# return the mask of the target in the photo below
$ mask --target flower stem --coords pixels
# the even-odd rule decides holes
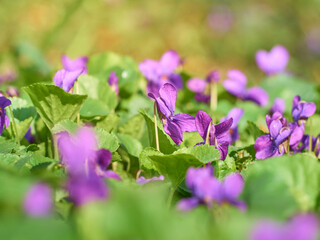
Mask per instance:
[[[157,118],[156,114],[157,110],[156,107],[157,109],[156,101],[154,104],[154,116],[155,132],[156,144],[156,148],[159,152],[160,151],[159,144],[158,132],[157,123]]]
[[[76,94],[79,95],[79,88],[78,79],[76,82]],[[77,124],[80,125],[80,113],[78,113],[77,116]]]
[[[209,139],[211,127],[211,121],[210,124],[209,124],[207,133],[206,138],[205,144],[211,145],[210,144],[210,137]]]
[[[52,144],[53,148],[54,158],[55,159],[58,161],[60,161],[59,151],[58,150],[57,139],[55,135],[52,135],[52,139],[53,143]]]
[[[20,140],[19,138],[16,124],[13,113],[11,106],[9,104],[8,108],[10,113],[11,119],[12,117],[12,121],[14,132],[14,136],[15,134],[16,141],[18,144],[19,146],[20,144]]]
[[[312,152],[312,117],[309,118],[310,123],[309,130],[309,152]]]
[[[218,96],[217,95],[217,85],[214,81],[213,83],[210,83],[210,106],[213,111],[215,111],[217,107]]]

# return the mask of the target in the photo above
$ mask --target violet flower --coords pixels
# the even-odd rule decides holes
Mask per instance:
[[[283,114],[285,109],[285,103],[283,99],[279,98],[275,98],[274,101],[274,102],[269,112],[270,114],[271,115],[276,112],[280,112],[279,113]]]
[[[166,83],[170,83],[175,86],[176,89],[180,90],[183,86],[182,79],[180,75],[173,72],[183,63],[181,59],[177,52],[173,50],[169,50],[162,55],[160,61],[153,60],[147,59],[139,64],[139,69],[148,81],[147,90],[148,93],[152,93],[158,98],[158,92],[162,85]]]
[[[78,77],[82,74],[87,74],[88,70],[86,64],[89,58],[85,57],[80,57],[73,60],[69,59],[68,57],[64,55],[61,59],[64,68],[56,72],[56,73],[53,79],[56,86],[58,86],[62,88],[67,92],[69,92],[73,86]]]
[[[118,79],[118,78],[115,73],[116,72],[111,72],[108,79],[108,83],[116,93],[118,96],[119,92]]]
[[[283,144],[288,138],[292,131],[286,127],[287,122],[283,116],[280,113],[276,112],[271,118],[268,114],[266,117],[267,126],[269,130],[269,133],[261,136],[256,139],[254,147],[256,151],[256,159],[264,159],[275,156],[279,156],[283,154],[285,150],[285,146]]]
[[[83,74],[87,74],[88,72],[87,66],[88,58],[86,57],[80,57],[73,59],[68,58],[66,55],[63,55],[61,58],[62,64],[64,69],[68,71],[73,71],[82,70]]]
[[[221,160],[225,160],[226,157],[228,152],[229,141],[229,137],[227,136],[231,127],[233,123],[233,119],[231,118],[223,122],[216,125],[212,124],[212,119],[206,112],[199,110],[196,115],[195,123],[197,130],[202,138],[205,141],[197,144],[204,144],[208,141],[209,145],[214,145],[216,149],[218,149],[221,155],[220,161]]]
[[[195,92],[195,99],[200,102],[204,102],[208,104],[210,101],[210,83],[214,82],[218,82],[220,80],[220,76],[219,72],[215,71],[211,71],[207,76],[206,79],[194,78],[190,79],[187,83],[187,87],[192,91]]]
[[[31,144],[33,144],[35,141],[35,139],[31,132],[31,128],[32,130],[31,125],[28,129],[28,130],[25,135],[24,138]]]
[[[286,223],[282,224],[274,221],[268,220],[264,220],[255,225],[250,234],[250,240],[316,240],[318,236],[319,230],[319,221],[316,215],[311,213],[305,214],[299,214],[295,216]]]
[[[240,71],[238,70],[229,70],[227,76],[228,78],[223,83],[224,88],[230,93],[238,98],[243,100],[246,101],[251,101],[261,106],[265,106],[268,102],[268,95],[266,91],[259,87],[254,87],[247,89],[246,90],[247,80],[246,76]]]
[[[10,123],[10,121],[7,115],[6,114],[6,109],[4,109],[10,105],[11,105],[11,101],[7,98],[3,96],[0,96],[0,135],[2,134],[3,130],[3,129],[8,127]]]
[[[276,74],[284,72],[289,61],[289,54],[286,48],[280,45],[276,45],[268,52],[264,50],[259,50],[256,54],[256,62],[259,68],[268,75]]]
[[[305,131],[305,126],[307,119],[313,115],[315,113],[316,109],[316,105],[312,102],[302,102],[300,96],[296,96],[293,98],[292,109],[292,117],[294,121],[294,122],[289,124],[289,127],[292,131],[289,144],[291,148],[295,151],[296,150],[298,146],[300,141],[301,141]]]
[[[43,217],[49,215],[51,212],[53,204],[52,197],[52,191],[50,187],[46,184],[42,183],[37,183],[32,186],[28,191],[25,197],[23,207],[25,212],[29,215],[35,217]]]
[[[160,177],[156,177],[148,178],[148,179],[142,176],[139,177],[136,181],[139,185],[143,185],[150,182],[157,181],[162,181],[164,180],[164,176],[162,175],[158,176]]]
[[[237,126],[239,122],[243,115],[244,111],[243,109],[238,108],[234,108],[230,110],[227,116],[221,119],[220,122],[222,122],[228,119],[233,119],[232,125],[231,126],[225,138],[226,140],[227,138],[230,145],[235,142],[239,139],[238,126]]]
[[[97,140],[93,131],[88,128],[80,128],[75,135],[70,135],[66,132],[59,133],[58,138],[58,146],[63,162],[66,166],[68,173],[67,189],[72,200],[77,205],[81,205],[87,202],[95,200],[101,200],[107,198],[108,194],[108,189],[103,179],[105,177],[121,180],[120,176],[111,170],[107,170],[107,168],[111,162],[112,155],[110,151],[103,149],[96,150],[97,146]]]
[[[20,95],[18,90],[16,90],[18,89],[12,86],[9,86],[6,90],[6,94],[10,97],[18,97]]]
[[[242,191],[244,186],[244,181],[242,177],[239,173],[235,173],[228,175],[221,183],[213,174],[213,169],[210,165],[205,167],[196,169],[197,168],[190,167],[187,172],[186,177],[186,184],[192,192],[192,198],[183,199],[178,203],[177,208],[180,210],[187,211],[192,209],[198,205],[203,204],[211,208],[214,202],[220,205],[227,203],[235,206],[241,210],[246,210],[246,204],[238,199],[238,198]]]
[[[17,78],[17,75],[15,71],[11,70],[12,71],[9,71],[0,75],[0,84],[5,84],[3,83],[11,82]]]
[[[158,98],[153,93],[149,93],[148,96],[156,101],[159,116],[163,124],[164,130],[171,138],[177,145],[180,145],[183,140],[183,132],[191,132],[196,131],[195,121],[194,117],[188,114],[184,113],[174,114],[177,95],[177,91],[175,87],[170,83],[166,83],[160,88]]]

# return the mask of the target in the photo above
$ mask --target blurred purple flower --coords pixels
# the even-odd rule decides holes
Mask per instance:
[[[6,110],[4,109],[10,105],[11,105],[11,101],[7,98],[3,96],[0,96],[0,135],[2,134],[3,130],[3,128],[7,128],[9,126],[10,122],[10,121],[7,115],[6,114]]]
[[[209,15],[208,14],[207,21],[208,23],[211,28],[212,29],[219,33],[225,33],[229,31],[232,27],[234,23],[234,18],[233,14],[229,8],[225,6],[222,5],[214,8],[213,8]]]
[[[11,82],[17,78],[17,75],[15,71],[10,71],[6,73],[0,75],[0,84],[3,84],[7,82]]]
[[[273,105],[270,110],[269,112],[271,115],[276,112],[278,112],[282,114],[284,113],[285,107],[285,103],[283,99],[279,98],[275,98],[274,101]]]
[[[174,114],[177,95],[177,91],[175,87],[170,83],[166,83],[160,88],[158,98],[153,93],[149,93],[148,96],[156,101],[159,116],[163,124],[164,130],[172,139],[179,146],[183,140],[183,132],[191,132],[196,131],[195,122],[195,118],[188,114],[184,113]]]
[[[227,134],[225,138],[226,140],[227,138],[230,145],[235,142],[239,139],[238,126],[237,126],[239,122],[243,115],[244,111],[243,109],[238,108],[234,108],[230,110],[227,116],[221,119],[220,122],[222,122],[228,119],[233,119],[233,122]]]
[[[215,71],[211,71],[207,76],[205,80],[203,79],[198,78],[194,78],[190,79],[187,83],[187,87],[192,91],[196,93],[195,98],[197,101],[202,102],[209,103],[210,99],[210,83],[214,82],[218,82],[220,78],[220,76],[219,72]]]
[[[280,45],[276,45],[268,52],[264,50],[259,50],[256,54],[256,62],[259,68],[268,75],[276,74],[284,72],[289,61],[289,54],[286,48]]]
[[[18,89],[12,86],[9,86],[6,91],[6,94],[10,97],[18,97],[19,95],[19,91],[17,90]]]
[[[118,79],[118,77],[117,77],[115,72],[111,72],[108,79],[108,83],[116,93],[118,96],[119,92]]]
[[[58,146],[63,162],[66,166],[68,173],[68,179],[67,188],[70,194],[70,198],[74,201],[76,205],[80,205],[89,201],[105,199],[108,195],[108,189],[102,177],[113,178],[118,180],[122,180],[119,175],[112,171],[107,169],[111,162],[112,155],[110,151],[103,149],[96,150],[97,146],[97,140],[93,131],[88,128],[81,128],[75,134],[70,136],[67,132],[61,132],[58,136]]]
[[[139,69],[148,81],[147,89],[147,93],[152,93],[158,98],[158,92],[162,85],[166,83],[170,83],[175,86],[176,89],[180,90],[183,86],[182,79],[180,75],[173,72],[183,63],[181,59],[177,52],[173,50],[169,50],[162,55],[160,61],[153,60],[147,59],[139,64]]]
[[[56,86],[60,87],[63,89],[67,92],[69,92],[73,86],[75,82],[82,73],[83,75],[83,69],[72,71],[68,71],[64,69],[60,69],[62,70],[57,71],[53,79]]]
[[[145,177],[141,176],[135,181],[140,185],[143,185],[150,182],[155,181],[162,181],[164,180],[164,176],[162,175],[158,176],[160,177],[154,177],[147,179]]]
[[[213,169],[210,165],[205,167],[196,169],[197,168],[190,167],[187,172],[186,177],[186,184],[192,192],[192,198],[183,199],[178,203],[177,208],[180,210],[187,211],[192,209],[198,205],[201,204],[207,205],[208,207],[212,207],[213,201],[220,205],[227,203],[235,206],[241,210],[246,210],[246,204],[238,199],[238,198],[242,191],[244,186],[244,181],[242,177],[239,173],[235,173],[228,175],[221,183],[213,174]]]
[[[266,91],[259,87],[254,87],[247,89],[246,88],[247,83],[247,79],[245,75],[240,71],[235,69],[233,70],[228,71],[227,77],[229,77],[223,83],[223,85],[227,91],[238,98],[243,100],[246,101],[251,101],[261,106],[265,106],[268,102],[268,95]]]
[[[292,131],[286,127],[286,121],[284,117],[278,117],[280,113],[277,112],[271,117],[267,115],[266,118],[267,125],[269,130],[269,134],[263,135],[256,139],[254,147],[256,151],[256,159],[264,159],[275,156],[279,156],[283,154],[286,148],[281,144],[286,141],[290,135]],[[278,118],[274,117],[275,114]]]
[[[220,161],[221,160],[225,160],[226,157],[228,152],[228,146],[230,145],[229,140],[228,133],[229,135],[229,130],[231,127],[233,123],[233,119],[231,118],[219,124],[215,125],[212,122],[212,118],[205,112],[201,110],[197,112],[195,122],[196,128],[200,135],[204,141],[205,142],[197,143],[200,144],[205,144],[208,139],[210,145],[214,145],[216,149],[218,149],[221,155]]]
[[[28,191],[25,197],[24,202],[24,211],[29,215],[35,217],[43,217],[49,215],[51,212],[53,204],[52,199],[52,191],[50,187],[46,184],[42,183],[37,183],[32,186]]]
[[[316,240],[318,235],[319,229],[319,221],[316,215],[311,213],[305,214],[299,214],[295,216],[286,223],[284,224],[280,224],[277,222],[269,220],[265,220],[261,221],[255,225],[250,234],[250,240]]]
[[[61,58],[62,63],[63,67],[66,71],[72,72],[75,71],[82,70],[82,74],[87,74],[88,72],[87,66],[88,58],[86,57],[80,57],[73,59],[68,58],[66,55],[63,55]]]

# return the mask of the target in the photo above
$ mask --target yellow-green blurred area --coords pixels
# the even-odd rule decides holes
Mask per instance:
[[[291,56],[288,69],[297,75],[316,82],[320,82],[320,0],[221,0],[217,1],[201,0],[46,0],[0,0],[0,24],[1,28],[0,41],[0,73],[13,66],[27,62],[28,58],[24,59],[24,54],[28,55],[30,51],[39,57],[37,66],[42,66],[41,59],[46,60],[51,71],[61,68],[60,55],[65,54],[73,58],[84,55],[89,56],[95,53],[106,51],[112,51],[125,55],[129,55],[137,61],[141,61],[147,58],[158,59],[167,49],[175,49],[180,55],[186,59],[185,70],[193,76],[203,77],[211,70],[216,69],[221,71],[223,78],[228,69],[237,68],[247,74],[251,82],[258,82],[264,75],[257,67],[255,63],[255,54],[257,50],[262,49],[270,50],[275,44],[283,44],[289,51]],[[19,61],[16,60],[19,51]]]

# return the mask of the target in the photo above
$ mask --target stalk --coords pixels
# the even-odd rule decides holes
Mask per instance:
[[[156,107],[156,102],[154,102],[154,116],[155,132],[156,144],[156,148],[159,152],[160,151],[159,144],[158,132],[157,123],[157,118],[156,114],[157,108],[156,110],[157,105]]]
[[[19,138],[16,124],[13,113],[11,106],[9,104],[8,108],[10,113],[10,115],[12,119],[12,123],[14,131],[15,138],[17,143],[18,143],[19,146],[20,144],[20,140]]]
[[[205,144],[206,144],[210,145],[210,141],[209,136],[211,128],[211,122],[210,122],[207,133],[206,138]]]
[[[175,189],[172,187],[170,187],[170,190],[167,202],[168,209],[169,208],[172,202],[173,196],[175,192]]]
[[[218,96],[217,95],[217,85],[214,81],[213,83],[210,83],[210,106],[213,111],[215,111],[217,107]]]

